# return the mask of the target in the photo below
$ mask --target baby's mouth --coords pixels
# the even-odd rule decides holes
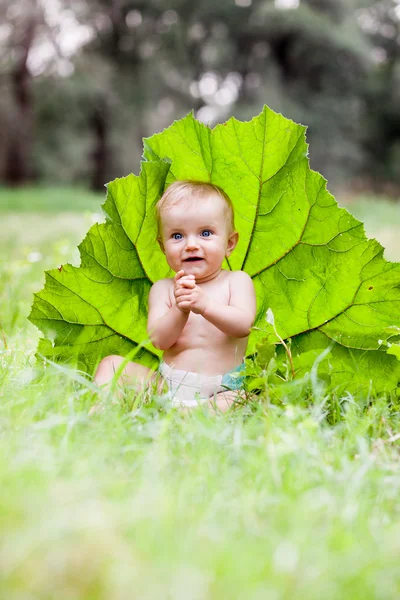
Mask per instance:
[[[186,259],[185,258],[184,262],[198,262],[204,260],[203,258],[199,257],[191,257]]]

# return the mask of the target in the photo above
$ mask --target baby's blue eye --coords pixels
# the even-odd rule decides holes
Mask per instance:
[[[205,237],[210,237],[212,235],[212,231],[208,230],[203,230],[201,233],[202,236]]]
[[[173,233],[171,237],[176,240],[179,240],[183,238],[182,234],[178,233]]]

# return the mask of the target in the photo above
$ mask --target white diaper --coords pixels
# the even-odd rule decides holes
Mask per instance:
[[[161,375],[166,382],[169,390],[168,395],[173,406],[179,406],[194,407],[205,402],[211,397],[220,392],[226,391],[226,387],[221,385],[223,377],[223,375],[210,376],[202,375],[197,373],[174,369],[162,361],[159,366],[159,371]]]

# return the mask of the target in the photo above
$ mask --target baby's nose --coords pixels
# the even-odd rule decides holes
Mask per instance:
[[[186,248],[188,249],[197,248],[199,244],[198,245],[198,240],[196,236],[188,236],[186,242]]]

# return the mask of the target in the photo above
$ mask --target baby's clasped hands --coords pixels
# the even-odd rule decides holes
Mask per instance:
[[[184,270],[179,270],[174,277],[174,294],[177,306],[182,312],[191,312],[202,315],[205,311],[209,302],[209,298],[203,289],[196,285],[195,276],[191,274],[186,276]]]

